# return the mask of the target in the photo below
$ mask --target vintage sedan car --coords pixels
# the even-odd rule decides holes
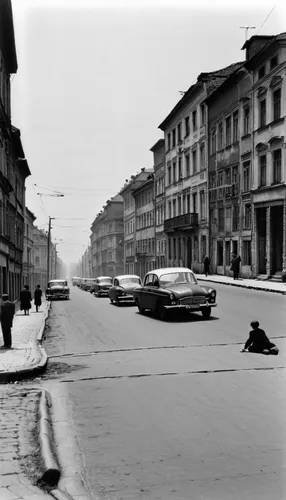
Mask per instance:
[[[109,289],[111,288],[112,284],[112,278],[108,276],[101,276],[97,278],[96,278],[95,282],[93,286],[93,291],[94,295],[98,297],[103,296],[108,296]]]
[[[50,281],[49,280],[47,287],[45,295],[46,295],[47,300],[63,299],[68,300],[70,295],[70,290],[68,286],[68,282],[65,280],[55,279]]]
[[[134,300],[141,314],[147,309],[153,311],[163,320],[167,319],[168,313],[173,310],[193,312],[201,311],[203,316],[207,319],[211,314],[211,308],[217,306],[216,301],[216,290],[208,287],[200,287],[194,274],[189,268],[175,267],[173,268],[166,268],[154,270],[147,273],[142,286],[136,288],[133,292]]]
[[[110,302],[115,304],[119,306],[121,302],[134,302],[133,291],[134,289],[142,284],[140,276],[134,275],[122,275],[114,278],[113,282],[113,286],[109,290],[109,294]]]

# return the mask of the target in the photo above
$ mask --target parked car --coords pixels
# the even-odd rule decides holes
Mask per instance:
[[[47,300],[61,299],[65,299],[68,300],[70,295],[70,290],[68,286],[68,282],[65,280],[55,279],[50,281],[49,280],[46,291],[46,296]]]
[[[140,276],[134,275],[121,275],[114,278],[113,282],[113,286],[109,290],[109,297],[111,303],[115,302],[119,306],[121,302],[130,302],[130,301],[134,302],[133,291],[134,289],[142,284]]]
[[[144,314],[145,310],[148,309],[155,312],[162,320],[167,319],[168,313],[173,310],[194,312],[201,311],[203,316],[207,319],[211,314],[211,308],[217,306],[216,301],[216,290],[208,287],[200,287],[194,274],[189,268],[173,267],[175,268],[164,268],[151,271],[146,274],[143,285],[136,288],[133,292],[134,300],[140,313]]]
[[[90,291],[91,289],[94,285],[96,280],[93,278],[84,278],[82,284],[82,289],[85,291]]]
[[[108,296],[109,289],[111,288],[112,284],[112,278],[108,276],[101,276],[97,278],[96,278],[94,286],[94,295],[98,297],[101,296]]]

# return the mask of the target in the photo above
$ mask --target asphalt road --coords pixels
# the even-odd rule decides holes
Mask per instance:
[[[133,306],[112,306],[107,298],[97,298],[74,287],[71,291],[71,300],[53,303],[45,347],[50,358],[49,376],[57,383],[66,385],[72,406],[73,418],[79,444],[84,456],[86,482],[93,498],[113,500],[166,500],[267,499],[279,500],[285,497],[286,490],[285,427],[286,418],[285,383],[285,350],[286,297],[276,294],[218,285],[218,307],[213,310],[213,317],[206,321],[197,313],[165,323],[149,315],[141,316]],[[281,350],[278,356],[266,356],[239,352],[249,332],[249,322],[256,318]]]

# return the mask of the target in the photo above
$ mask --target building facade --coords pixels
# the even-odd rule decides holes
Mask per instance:
[[[38,284],[44,291],[46,288],[48,280],[47,273],[47,260],[48,238],[48,234],[44,231],[34,226],[33,231],[33,251],[34,273],[34,283],[37,287]]]
[[[155,267],[155,236],[154,213],[154,175],[153,173],[148,176],[147,180],[138,187],[132,191],[132,195],[135,201],[135,254],[136,258],[135,273],[143,279],[146,273],[154,269]]]
[[[164,231],[165,209],[165,143],[164,139],[159,139],[150,150],[153,152],[154,176],[154,213],[155,251],[155,268],[162,268],[166,267],[166,235]]]
[[[34,272],[34,242],[33,237],[34,223],[36,219],[35,215],[25,206],[25,220],[24,243],[23,261],[22,274],[22,286],[28,284],[31,290],[35,289]]]
[[[135,204],[135,200],[132,194],[133,190],[138,187],[147,180],[148,176],[153,173],[153,169],[148,169],[142,168],[140,172],[131,176],[130,180],[126,179],[124,187],[120,191],[123,201],[123,211],[124,233],[123,241],[124,255],[124,274],[136,274],[137,265],[136,248],[136,223]]]
[[[109,276],[113,277],[124,273],[124,250],[123,246],[124,236],[123,209],[123,199],[119,194],[109,200],[103,208],[102,212],[97,215],[91,227],[91,235],[92,273],[94,278],[101,276]]]
[[[286,120],[286,33],[275,36],[254,36],[247,41],[243,47],[246,51],[246,68],[251,72],[253,84],[252,91],[249,97],[250,106],[253,111],[252,152],[253,157],[252,190],[252,245],[253,275],[257,275],[281,277],[282,274],[286,276],[286,148]]]
[[[208,167],[207,163],[208,139],[208,118],[205,100],[236,68],[236,63],[219,71],[200,74],[194,86],[193,84],[159,127],[164,132],[166,148],[165,167],[165,184],[166,206],[164,229],[167,236],[167,263],[171,266],[186,266],[191,268],[196,272],[202,272],[203,266],[203,260],[208,251],[209,244],[208,237],[209,232],[208,221]]]

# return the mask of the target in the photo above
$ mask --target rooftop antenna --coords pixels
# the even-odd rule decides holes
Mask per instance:
[[[247,40],[248,36],[248,30],[250,29],[254,30],[252,29],[256,29],[256,27],[252,26],[240,26],[240,29],[245,29],[245,40]]]

